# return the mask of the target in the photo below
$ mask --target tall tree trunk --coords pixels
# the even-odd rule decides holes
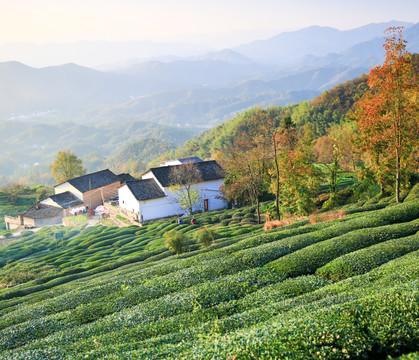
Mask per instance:
[[[275,151],[275,159],[276,177],[276,182],[275,186],[276,188],[276,192],[275,197],[276,195],[275,202],[275,208],[278,221],[279,219],[280,221],[279,203],[279,166],[278,161],[276,155],[276,148]]]
[[[396,149],[396,189],[395,188],[396,195],[396,203],[399,203],[400,201],[400,171],[401,173],[400,166],[400,158],[399,151],[400,150]]]
[[[256,196],[257,212],[258,224],[262,223],[261,222],[260,211],[260,204],[258,196]]]
[[[272,138],[273,140],[274,157],[275,169],[275,186],[276,190],[275,197],[275,208],[278,221],[279,219],[280,221],[279,202],[279,167],[277,155],[278,151],[276,139],[274,134]]]

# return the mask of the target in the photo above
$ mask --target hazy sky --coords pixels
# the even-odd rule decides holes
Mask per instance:
[[[83,40],[190,40],[194,37],[184,35],[206,34],[247,30],[270,30],[297,29],[312,25],[330,26],[340,29],[348,29],[374,22],[381,22],[395,19],[415,23],[419,21],[419,0],[251,0],[29,0],[0,0],[0,44],[17,41],[24,41],[40,43],[53,42],[69,42]]]

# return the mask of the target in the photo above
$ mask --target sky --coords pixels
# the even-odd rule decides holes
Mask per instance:
[[[255,38],[271,36],[284,30],[296,30],[312,25],[328,26],[343,30],[355,28],[367,24],[388,21],[393,19],[415,23],[419,21],[419,0],[241,0],[13,0],[0,0],[0,45],[18,41],[32,42],[40,44],[52,42],[73,42],[82,40],[127,41],[143,40],[176,42],[181,41],[194,41],[200,37],[211,41],[211,34],[229,33],[237,36],[237,41],[249,41]]]

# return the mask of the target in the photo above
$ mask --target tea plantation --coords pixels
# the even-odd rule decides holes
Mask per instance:
[[[0,246],[0,359],[317,359],[419,359],[419,200],[414,198],[401,204],[376,204],[348,207],[344,218],[313,224],[303,220],[267,232],[254,222],[254,209],[248,208],[201,214],[197,216],[198,225],[189,225],[188,219],[180,226],[173,219],[151,222],[142,227],[48,227],[35,233],[25,232],[20,240]],[[175,256],[166,246],[164,234],[171,230],[181,232],[187,240],[187,251]],[[195,234],[204,227],[211,229],[216,238],[209,248],[201,248],[195,241]],[[56,239],[55,233],[62,233],[63,237]]]

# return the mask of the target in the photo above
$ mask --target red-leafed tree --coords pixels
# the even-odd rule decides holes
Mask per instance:
[[[268,171],[272,156],[271,153],[271,141],[272,133],[275,128],[275,120],[265,111],[257,107],[252,113],[249,121],[243,122],[236,131],[233,144],[218,159],[221,163],[227,174],[224,184],[223,190],[226,197],[229,201],[236,201],[240,202],[247,199],[256,205],[258,220],[259,224],[261,220],[259,206],[262,195],[268,191],[269,182],[268,179]]]
[[[402,176],[413,159],[411,155],[418,146],[419,134],[419,123],[418,104],[419,98],[417,80],[414,75],[411,57],[410,53],[406,51],[406,42],[403,38],[402,33],[403,28],[397,27],[391,27],[386,30],[386,37],[384,45],[386,53],[383,65],[377,66],[370,71],[368,82],[370,90],[356,103],[354,117],[357,122],[357,129],[359,133],[359,143],[362,150],[368,155],[372,170],[376,173],[378,182],[383,190],[385,180],[388,175],[392,174],[395,186],[396,202],[400,202],[400,189]]]

